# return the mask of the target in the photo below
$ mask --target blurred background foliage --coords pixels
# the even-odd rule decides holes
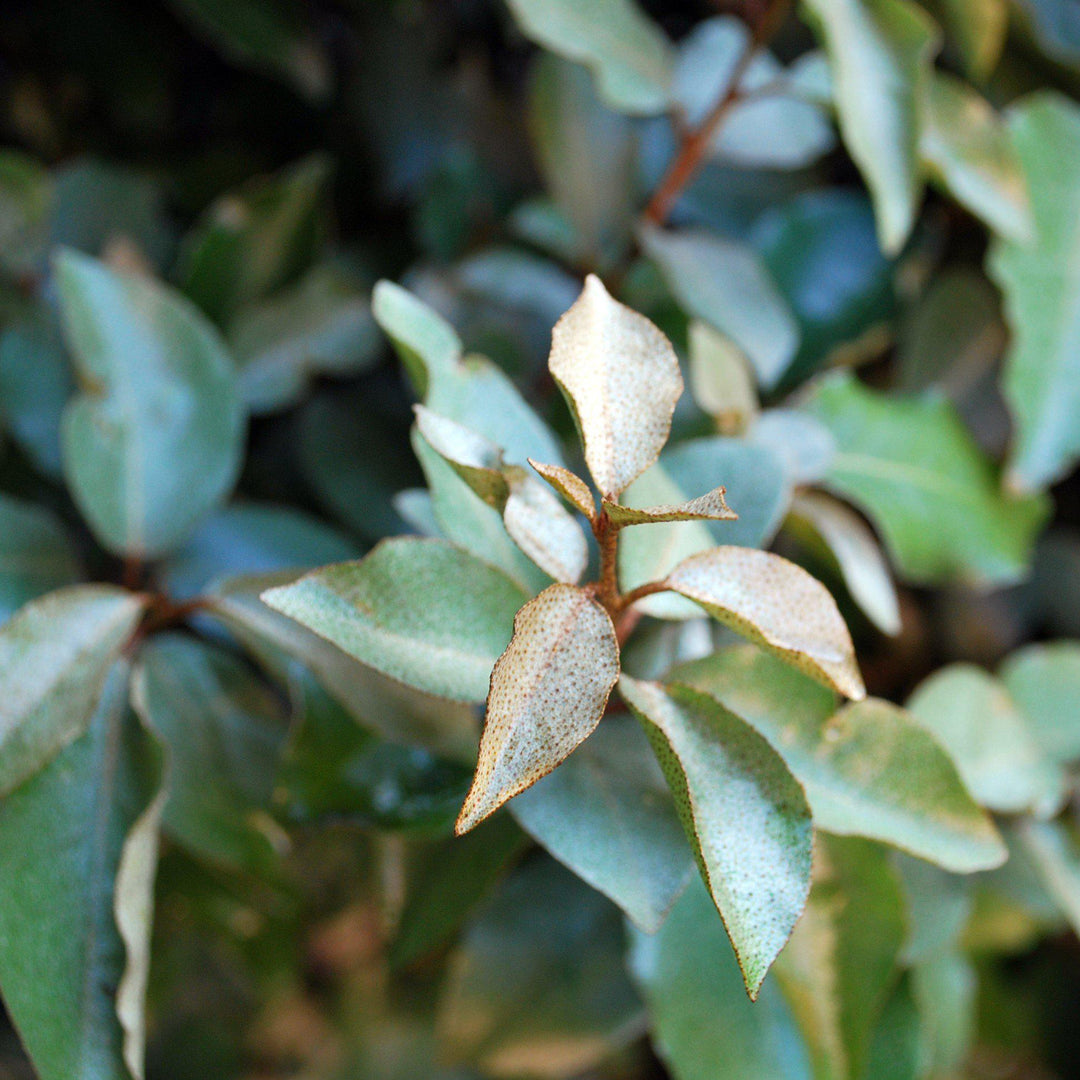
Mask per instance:
[[[1075,647],[1030,645],[1080,634],[1080,164],[1080,7],[1072,0],[730,0],[577,0],[6,0],[0,14],[0,350],[0,616],[75,580],[122,581],[188,601],[219,579],[319,565],[360,554],[383,536],[432,528],[423,474],[410,448],[411,395],[369,306],[376,279],[398,280],[450,320],[469,350],[490,356],[561,436],[573,426],[544,366],[552,328],[590,270],[673,338],[689,376],[664,474],[688,495],[725,482],[748,546],[771,543],[828,582],[854,631],[870,692],[902,703],[933,672],[957,661],[996,671],[1066,769],[1080,756]],[[149,996],[147,1076],[387,1080],[530,1076],[704,1080],[838,1077],[825,1022],[771,984],[751,1008],[705,893],[690,889],[655,938],[625,928],[619,910],[535,846],[506,812],[464,840],[449,838],[470,768],[443,747],[395,745],[359,727],[320,681],[276,656],[278,683],[267,684],[224,634],[245,642],[243,582],[221,588],[220,622],[155,637],[141,660],[140,691],[167,728],[203,731],[213,749],[174,764],[188,803],[169,803],[158,883]],[[850,890],[872,934],[893,934],[889,904],[908,904],[910,936],[882,977],[881,1015],[844,1020],[867,1077],[1080,1077],[1080,857],[1075,841],[1075,774],[1063,774],[1065,817],[1032,824],[1004,805],[1012,858],[1004,869],[968,881],[894,857]],[[74,370],[58,321],[52,254],[61,246],[172,284],[218,326],[237,369],[248,434],[243,459],[190,467],[170,490],[163,558],[121,559],[106,509],[65,469],[60,414],[94,378]],[[645,621],[631,660],[645,677],[701,654],[700,624]],[[949,668],[910,702],[917,715],[963,701],[978,737],[986,688],[968,668]],[[0,1029],[0,1077],[33,1076],[11,1027]],[[740,88],[714,134],[707,117],[733,81]],[[841,1012],[870,992],[845,968]],[[205,441],[244,423],[240,414],[205,420]]]

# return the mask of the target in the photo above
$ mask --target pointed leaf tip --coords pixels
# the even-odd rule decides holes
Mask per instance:
[[[623,527],[641,524],[698,520],[735,521],[739,516],[727,504],[725,499],[726,489],[721,486],[700,497],[678,504],[668,504],[639,508],[627,507],[606,499],[603,503],[604,509],[615,524]]]
[[[513,638],[492,671],[486,718],[475,776],[455,826],[457,835],[467,832],[507,801],[552,771],[597,727],[619,673],[619,648],[610,616],[583,589],[556,583],[523,607],[515,617]]]
[[[581,436],[588,466],[603,495],[616,495],[655,461],[668,437],[675,405],[684,388],[677,357],[668,339],[651,321],[613,299],[597,276],[590,274],[580,297],[553,328],[549,369],[570,405]]]
[[[529,458],[528,463],[547,483],[572,505],[592,521],[596,514],[595,502],[587,483],[570,470],[558,465],[545,464]]]

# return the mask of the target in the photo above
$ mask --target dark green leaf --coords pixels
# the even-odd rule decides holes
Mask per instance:
[[[80,575],[80,565],[72,544],[61,523],[48,511],[42,507],[0,495],[0,625],[25,603],[48,592],[76,582]]]

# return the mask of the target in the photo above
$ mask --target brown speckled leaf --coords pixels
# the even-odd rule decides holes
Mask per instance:
[[[812,855],[811,815],[803,790],[772,746],[753,728],[714,699],[688,687],[666,687],[623,675],[619,682],[620,693],[645,728],[665,774],[704,878],[734,946],[750,997],[755,998],[768,969],[788,939],[805,904],[810,887]]]
[[[722,546],[694,555],[680,563],[664,580],[668,588],[696,602],[717,619],[809,675],[856,701],[866,696],[849,633],[833,599],[825,587],[802,568],[778,556],[754,549]]]
[[[588,560],[588,547],[586,538],[578,522],[565,508],[555,494],[533,477],[516,467],[509,467],[505,472],[509,485],[509,495],[503,508],[503,519],[508,533],[521,550],[539,567],[557,581],[575,585],[584,573]]]
[[[556,491],[591,520],[596,514],[595,502],[587,483],[571,471],[561,466],[541,463],[529,458],[529,463]]]
[[[684,389],[677,358],[669,341],[652,322],[613,299],[596,276],[590,274],[580,297],[554,326],[549,368],[568,401],[579,428],[589,469],[602,494],[615,497],[656,460],[668,437],[675,404]]]
[[[691,520],[737,520],[738,516],[725,502],[726,489],[720,486],[704,495],[680,504],[668,504],[639,508],[627,507],[606,499],[603,502],[603,508],[614,523],[620,526]]]
[[[459,835],[469,830],[507,801],[552,771],[597,727],[619,672],[619,650],[614,628],[607,613],[583,589],[556,583],[523,607],[515,618],[513,638],[493,670],[475,778],[455,826]]]

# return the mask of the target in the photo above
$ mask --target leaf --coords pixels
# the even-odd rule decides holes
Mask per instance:
[[[801,788],[776,753],[756,731],[713,699],[687,687],[665,687],[621,676],[620,693],[645,728],[672,790],[683,825],[734,947],[750,998],[756,998],[768,969],[788,939],[804,905],[810,885],[812,831],[809,810]]]
[[[935,1075],[950,1075],[962,1067],[969,1054],[976,1030],[976,998],[978,991],[977,975],[970,961],[956,950],[945,950],[912,970],[912,985],[921,1020],[924,1068],[928,1065]]]
[[[24,603],[66,585],[74,584],[80,576],[81,570],[73,545],[60,521],[45,508],[0,494],[0,626]]]
[[[1020,163],[1004,124],[986,100],[959,80],[936,71],[927,83],[920,127],[919,154],[934,181],[999,234],[1027,245],[1033,238],[1034,225]]]
[[[1002,665],[999,676],[1013,699],[1022,710],[1036,740],[1053,760],[1064,764],[1080,758],[1080,727],[1076,719],[1076,703],[1080,694],[1080,645],[1074,642],[1062,641],[1043,644],[1030,645],[1013,653]]]
[[[1006,0],[939,0],[930,10],[943,22],[947,35],[959,54],[965,74],[973,81],[981,84],[992,74],[1002,55],[1008,33],[1009,9]]]
[[[865,840],[822,838],[816,850],[814,885],[805,911],[775,968],[777,980],[805,1036],[817,1077],[857,1078],[861,1075],[873,1030],[888,997],[906,930],[903,894],[898,877],[890,865],[885,852]]]
[[[791,312],[757,253],[744,242],[724,239],[703,230],[661,230],[649,228],[641,233],[642,248],[657,264],[676,300],[688,315],[704,320],[733,341],[751,361],[759,382],[766,390],[775,386],[797,352],[800,333]]]
[[[901,629],[899,604],[887,564],[874,535],[861,518],[842,503],[816,491],[796,494],[792,506],[792,516],[806,522],[813,531],[818,534],[835,558],[851,595],[874,624],[884,633],[895,636]]]
[[[246,574],[261,574],[286,569],[300,570],[357,557],[360,553],[356,545],[318,520],[292,508],[268,504],[240,502],[224,508],[203,522],[191,539],[164,563],[159,576],[173,600],[188,600],[198,596],[218,579]]]
[[[461,836],[507,801],[553,770],[596,729],[619,673],[619,649],[610,617],[586,591],[567,585],[555,584],[524,606],[514,619],[513,637],[492,671],[486,717],[475,778],[464,803],[454,830]]]
[[[883,254],[878,243],[872,206],[861,192],[840,188],[804,192],[784,203],[767,205],[751,230],[750,239],[784,301],[789,305],[798,326],[798,349],[783,375],[781,387],[794,386],[831,362],[843,360],[863,347],[877,347],[888,341],[887,329],[896,305],[893,283],[894,261]]]
[[[1011,499],[1001,493],[993,470],[950,405],[939,398],[894,399],[867,389],[846,374],[823,381],[805,408],[825,424],[836,438],[838,449],[825,484],[863,510],[877,526],[901,576],[916,583],[935,584],[956,581],[999,583],[1014,581],[1025,572],[1031,544],[1050,508],[1041,498]]]
[[[862,836],[888,843],[960,874],[999,866],[1006,855],[1002,842],[990,820],[969,795],[952,761],[933,737],[908,712],[875,698],[837,710],[834,696],[814,681],[753,646],[738,646],[672,669],[667,678],[707,693],[756,728],[782,757],[805,789],[817,828],[836,834]]]
[[[201,519],[230,492],[240,469],[246,429],[232,362],[216,332],[186,300],[154,281],[117,274],[85,256],[66,251],[56,263],[64,326],[82,382],[83,392],[66,407],[62,435],[65,474],[72,493],[100,541],[114,553],[140,557],[160,556],[186,538]]]
[[[1012,8],[1021,16],[1021,20],[1033,34],[1037,45],[1046,56],[1075,70],[1080,64],[1080,24],[1077,20],[1077,10],[1066,0],[1015,0]]]
[[[722,481],[732,505],[738,510],[738,520],[707,524],[701,521],[661,523],[623,533],[619,542],[619,577],[624,591],[661,579],[685,558],[721,543],[757,548],[770,541],[784,517],[790,493],[781,463],[767,447],[752,446],[740,440],[716,437],[685,441],[663,452],[660,462],[645,473],[623,494],[622,504],[637,507],[666,503],[675,504]],[[673,594],[663,593],[645,598],[635,606],[654,617],[683,619],[700,617],[700,607]]]
[[[1028,856],[1044,886],[1076,932],[1080,933],[1080,850],[1074,838],[1061,822],[1044,822],[1025,821],[1018,826],[1016,834],[1021,846]]]
[[[83,734],[96,707],[104,681],[143,612],[144,599],[107,585],[64,588],[25,605],[0,630],[0,682],[6,689],[0,704],[0,795],[7,795],[45,766],[66,746]]]
[[[721,434],[737,435],[751,425],[759,412],[758,396],[748,360],[737,346],[705,322],[691,319],[688,331],[690,384],[694,399],[700,408],[715,419]]]
[[[322,687],[364,728],[397,745],[418,746],[456,762],[474,763],[478,726],[472,707],[435,698],[410,688],[353,659],[330,642],[267,606],[259,597],[266,589],[291,583],[294,572],[239,577],[216,584],[206,597],[207,611],[222,623],[277,681],[288,684],[297,679],[297,668],[308,668]]]
[[[160,748],[126,708],[127,667],[119,663],[96,683],[90,728],[35,776],[0,803],[0,859],[6,871],[0,878],[0,977],[5,1003],[41,1080],[66,1080],[82,1076],[141,1077],[142,1002],[135,999],[150,932],[153,830],[154,803],[163,779]]]
[[[275,860],[274,844],[279,837],[268,816],[275,778],[287,731],[280,700],[238,659],[219,648],[172,633],[155,636],[142,650],[132,679],[132,701],[142,720],[159,738],[169,751],[169,793],[164,812],[164,830],[187,849],[212,862],[253,871],[267,870]]]
[[[508,483],[503,471],[504,465],[502,450],[488,439],[454,420],[440,415],[421,405],[414,407],[417,429],[429,446],[438,453],[485,503],[501,511],[509,495]]]
[[[786,1003],[773,981],[766,982],[753,1004],[747,999],[744,984],[704,883],[693,880],[657,934],[632,933],[630,969],[647,1003],[654,1047],[675,1080],[761,1080],[764,1076],[796,1080],[811,1080],[812,1075],[805,1048]]]
[[[260,414],[278,411],[302,399],[310,382],[320,375],[346,376],[361,373],[379,359],[379,340],[367,301],[354,281],[332,264],[314,267],[291,289],[241,310],[229,326],[228,339],[238,366],[241,395],[252,413]]]
[[[819,483],[827,474],[836,454],[836,442],[830,431],[819,421],[804,413],[785,408],[774,408],[764,411],[747,434],[747,440],[757,448],[767,448],[782,464],[790,486],[796,488],[800,486]]]
[[[641,1005],[625,972],[623,932],[616,908],[553,861],[539,858],[526,864],[488,901],[466,929],[462,944],[452,958],[439,1005],[437,1027],[444,1055],[452,1063],[470,1063],[482,1069],[486,1075],[560,1077],[579,1074],[638,1037],[645,1027]]]
[[[5,273],[17,276],[36,273],[45,254],[49,219],[53,198],[52,181],[46,168],[29,155],[17,150],[6,149],[0,153],[0,259],[0,265]]]
[[[612,716],[560,767],[513,800],[509,808],[520,825],[551,854],[583,880],[615,902],[648,934],[656,931],[694,873],[693,860],[661,772],[644,736],[633,722]]]
[[[584,63],[596,78],[599,93],[606,103],[620,112],[649,115],[664,111],[669,104],[674,50],[662,31],[646,17],[632,0],[598,0],[584,8],[570,0],[506,0],[524,34],[538,44],[567,59]]]
[[[268,590],[263,596],[265,603],[311,629],[363,663],[414,688],[458,701],[484,701],[492,668],[509,639],[514,613],[529,597],[503,573],[445,542],[431,539],[401,538],[382,542],[361,561],[338,564],[313,571],[292,584]]]
[[[229,0],[224,5],[206,0],[171,0],[172,6],[227,57],[239,63],[277,76],[292,84],[303,97],[314,103],[324,102],[333,90],[333,74],[330,61],[312,27],[306,25],[304,6],[285,0]]]
[[[921,195],[918,154],[918,104],[923,82],[928,78],[932,57],[938,46],[938,31],[924,11],[909,0],[807,0],[807,9],[820,28],[820,34],[829,57],[839,123],[845,145],[861,171],[872,194],[882,250],[891,255],[899,253],[912,229]]]
[[[970,878],[949,873],[924,860],[900,854],[894,858],[894,864],[903,882],[908,912],[908,933],[901,959],[908,966],[920,964],[951,950],[959,940],[972,915],[973,899]]]
[[[569,470],[561,466],[545,464],[529,459],[529,463],[551,487],[559,493],[568,502],[591,520],[596,516],[596,508],[594,498],[586,482]]]
[[[225,322],[244,306],[262,299],[293,279],[309,266],[324,233],[323,205],[331,174],[330,161],[321,155],[312,155],[271,176],[257,177],[235,191],[221,196],[209,207],[185,239],[181,253],[179,272],[180,287],[212,320]]]
[[[1005,310],[1013,335],[1003,378],[1004,392],[1014,419],[1015,432],[1006,480],[1013,489],[1026,492],[1040,489],[1064,476],[1080,456],[1080,428],[1075,419],[1080,409],[1080,355],[1075,346],[1080,329],[1080,276],[1076,271],[1080,237],[1080,115],[1075,104],[1048,92],[1028,97],[1009,114],[1009,129],[1024,172],[1035,224],[1035,243],[1024,245],[1004,238],[996,240],[989,251],[988,268],[1004,295]]]
[[[582,68],[543,52],[534,61],[529,80],[528,107],[529,130],[547,190],[572,235],[570,262],[589,258],[600,263],[624,251],[634,216],[634,188],[631,178],[637,147],[636,131],[629,119],[605,107],[597,96],[589,76]]]
[[[835,139],[832,128],[821,109],[787,89],[787,72],[768,50],[758,49],[737,84],[743,100],[732,103],[710,144],[710,154],[748,168],[801,168],[811,164],[833,148]],[[686,114],[686,122],[691,128],[702,124],[712,105],[726,93],[736,74],[736,67],[749,42],[750,34],[744,22],[731,15],[702,20],[682,42],[674,82],[674,94]]]
[[[833,599],[823,585],[797,565],[770,553],[735,547],[718,547],[683,560],[664,580],[664,586],[699,604],[713,617],[810,676],[856,701],[866,696],[850,636]]]
[[[908,703],[908,708],[936,737],[951,755],[968,789],[983,806],[1001,813],[1031,812],[1044,819],[1057,813],[1065,797],[1065,774],[1042,751],[1027,725],[1026,718],[1000,682],[972,664],[950,664],[919,684]]]
[[[650,321],[611,298],[598,277],[589,274],[582,295],[554,327],[549,362],[551,373],[567,400],[581,436],[589,469],[603,496],[617,495],[656,460],[668,437],[675,404],[684,389],[677,358],[669,341]]]
[[[462,358],[463,348],[456,331],[433,309],[404,288],[388,280],[380,280],[375,286],[372,296],[372,313],[379,326],[391,340],[411,381],[421,396],[427,396],[432,379],[438,374],[453,370]]]
[[[508,471],[509,493],[503,512],[503,519],[508,533],[521,550],[541,569],[557,581],[576,585],[586,569],[589,555],[587,540],[579,524],[550,490],[518,466],[511,466]]]
[[[721,486],[699,497],[677,505],[665,505],[637,508],[623,506],[605,499],[603,503],[603,508],[612,522],[621,527],[633,525],[692,520],[734,521],[739,517],[727,504],[724,497],[726,489]]]

